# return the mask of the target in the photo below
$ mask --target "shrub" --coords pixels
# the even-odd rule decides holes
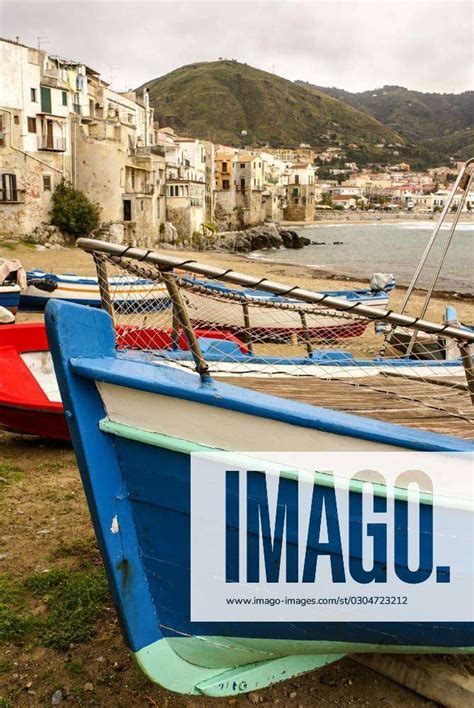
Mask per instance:
[[[52,196],[51,223],[75,238],[88,235],[100,225],[100,208],[98,204],[93,202],[82,192],[76,189],[66,180],[62,180],[57,186]]]

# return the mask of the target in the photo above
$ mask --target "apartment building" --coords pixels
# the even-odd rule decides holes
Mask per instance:
[[[139,97],[134,93],[117,93],[91,68],[78,62],[54,56],[14,41],[3,39],[0,43],[0,214],[2,231],[17,236],[31,232],[40,223],[49,221],[52,191],[61,179],[66,179],[101,206],[101,219],[109,225],[111,237],[120,242],[151,245],[159,238],[160,226],[165,218],[165,175],[164,152],[157,144],[157,132],[147,94]]]
[[[0,232],[18,236],[30,232],[38,223],[48,220],[52,192],[61,178],[72,179],[72,150],[70,113],[85,100],[87,80],[84,66],[55,57],[50,57],[44,52],[7,39],[0,40]]]
[[[109,225],[111,236],[116,241],[140,245],[151,246],[159,240],[160,228],[166,218],[165,191],[165,151],[158,143],[158,131],[153,119],[153,110],[150,106],[147,91],[140,97],[135,92],[119,93],[112,91],[107,83],[96,74],[88,76],[88,101],[79,114],[75,113],[73,135],[74,165],[74,181],[78,188],[101,205],[101,219]]]
[[[202,224],[206,222],[206,175],[210,173],[206,172],[206,148],[200,141],[177,136],[172,129],[167,128],[159,132],[159,140],[165,152],[166,170],[166,217],[176,228],[179,236],[183,239],[190,239],[193,234],[201,229]]]
[[[315,202],[315,180],[316,170],[313,165],[304,163],[297,163],[288,166],[287,204],[284,210],[284,219],[290,221],[312,221],[314,218]]]

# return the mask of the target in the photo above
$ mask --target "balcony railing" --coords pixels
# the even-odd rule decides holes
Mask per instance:
[[[66,139],[62,137],[38,136],[38,149],[41,150],[64,152],[66,149]]]
[[[16,189],[18,188],[4,190],[0,188],[0,203],[4,204],[5,203],[19,203],[23,201],[24,190]]]

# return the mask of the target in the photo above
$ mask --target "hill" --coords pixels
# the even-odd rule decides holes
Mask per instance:
[[[322,92],[344,102],[348,105],[368,113],[403,136],[406,140],[414,142],[422,151],[429,154],[433,162],[446,161],[451,157],[458,159],[466,159],[474,154],[474,131],[472,127],[474,112],[474,91],[468,91],[458,94],[425,93],[414,91],[398,86],[385,86],[381,88],[357,93],[353,93],[332,87],[328,88],[302,82],[296,82],[302,87],[315,90],[318,94]]]
[[[223,60],[216,62],[197,63],[185,66],[143,85],[149,89],[151,101],[160,124],[172,126],[178,133],[210,140],[216,143],[235,145],[251,144],[257,146],[268,144],[274,147],[307,143],[319,148],[340,143],[355,143],[364,147],[367,154],[377,154],[376,144],[381,142],[404,143],[403,139],[395,132],[372,117],[326,93],[301,86],[280,77],[231,60]]]

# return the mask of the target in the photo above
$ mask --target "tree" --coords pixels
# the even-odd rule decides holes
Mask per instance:
[[[333,205],[331,194],[328,192],[323,192],[321,195],[321,204],[324,205],[332,207]]]
[[[100,206],[96,203],[92,202],[83,192],[74,188],[71,183],[63,179],[57,186],[52,196],[51,223],[72,236],[76,239],[82,236],[87,236],[100,225]]]

